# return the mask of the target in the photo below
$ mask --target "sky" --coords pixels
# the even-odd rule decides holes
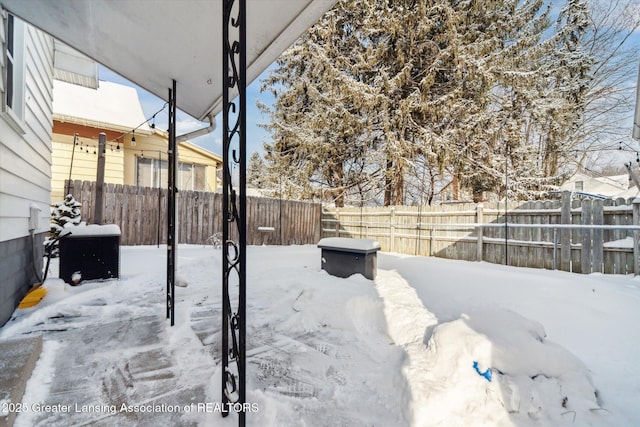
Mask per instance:
[[[321,251],[314,245],[247,247],[247,404],[247,425],[265,427],[408,426],[640,426],[640,407],[637,403],[640,349],[640,279],[631,275],[580,274],[387,253],[377,254],[377,277],[372,281],[357,273],[347,278],[333,277],[321,268]],[[12,319],[0,329],[0,340],[43,335],[43,349],[20,402],[9,402],[0,393],[0,425],[12,404],[22,404],[14,426],[120,425],[237,426],[235,414],[223,420],[215,406],[221,400],[221,292],[217,282],[221,276],[222,250],[202,245],[179,245],[177,252],[175,326],[165,320],[166,246],[121,246],[120,280],[85,281],[74,287],[57,278],[59,259],[53,259],[45,285],[48,294],[36,307],[16,311]]]

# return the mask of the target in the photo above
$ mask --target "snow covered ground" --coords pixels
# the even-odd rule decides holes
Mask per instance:
[[[573,425],[616,426],[640,425],[640,362],[640,280],[629,276],[583,275],[383,253],[378,254],[378,276],[373,283],[358,275],[342,280],[320,270],[320,251],[314,246],[248,248],[248,401],[252,404],[246,422],[254,426],[428,426],[516,425],[521,426]],[[237,425],[235,415],[222,419],[216,405],[220,400],[220,250],[206,246],[179,246],[177,276],[186,287],[176,287],[176,325],[171,328],[165,318],[165,249],[153,247],[122,247],[120,280],[70,286],[55,277],[47,280],[48,295],[36,308],[16,311],[14,319],[0,329],[0,340],[40,333],[44,336],[43,352],[27,387],[16,426],[121,425]],[[53,277],[58,264],[52,263]]]

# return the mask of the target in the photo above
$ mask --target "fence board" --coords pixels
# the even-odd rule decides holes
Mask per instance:
[[[321,237],[320,222],[322,214],[321,204],[254,197],[247,197],[247,245],[274,244],[316,244]],[[104,195],[105,219],[121,228],[121,245],[146,245],[166,243],[167,225],[166,203],[167,191],[163,189],[118,185],[106,185]],[[222,195],[215,193],[188,191],[181,191],[177,198],[177,223],[178,243],[206,244],[210,236],[222,231]],[[82,220],[89,224],[93,223],[93,207],[95,203],[95,185],[88,181],[73,181],[70,185],[70,191],[82,205],[81,210]],[[258,231],[259,226],[274,227],[274,232],[268,233]],[[232,226],[232,239],[237,236],[236,226]]]
[[[558,200],[508,204],[507,209],[509,224],[508,256],[510,265],[537,268],[560,268],[564,270],[585,273],[598,272],[626,274],[634,271],[634,249],[623,243],[625,238],[633,235],[633,229],[599,229],[595,227],[604,224],[618,227],[637,226],[640,219],[634,221],[630,200],[603,201],[599,200],[588,201],[572,200],[566,195],[564,201]],[[473,261],[482,260],[494,263],[505,263],[505,226],[505,206],[495,203],[484,203],[482,208],[473,204],[408,207],[329,208],[322,211],[320,236],[365,237],[377,239],[383,250]],[[593,229],[576,228],[594,225]],[[538,224],[539,228],[525,227]]]

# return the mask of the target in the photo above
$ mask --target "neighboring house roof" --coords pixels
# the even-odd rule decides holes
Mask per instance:
[[[637,187],[633,186],[633,187],[627,189],[615,195],[614,197],[617,198],[621,197],[626,199],[634,197],[640,195],[640,191]]]
[[[141,134],[151,134],[152,132],[146,121],[136,90],[131,87],[104,81],[99,81],[98,89],[92,89],[54,79],[53,96],[53,119],[63,122],[67,122],[95,128],[126,132],[134,129]]]
[[[586,175],[582,173],[576,173],[571,179],[560,186],[560,190],[575,191],[579,191],[595,195],[599,195],[609,197],[630,197],[634,196],[638,193],[638,189],[634,187],[629,188],[629,177],[627,174],[608,176],[594,177]],[[576,182],[582,182],[582,188],[576,188]]]
[[[71,123],[92,128],[110,130],[120,132],[129,132],[133,129],[141,135],[158,135],[164,139],[168,139],[168,132],[148,126],[136,90],[131,87],[101,80],[97,89],[87,88],[54,79],[53,100],[53,119],[57,121]],[[223,159],[218,155],[188,141],[181,141],[179,145],[221,164]]]
[[[593,179],[603,184],[617,186],[626,190],[629,186],[629,174],[622,174],[620,175],[606,176],[598,177],[594,177]]]
[[[6,9],[157,96],[166,100],[173,80],[177,83],[177,108],[202,121],[209,115],[214,116],[222,109],[223,78],[222,74],[223,48],[223,1],[163,1],[151,2],[144,0],[117,1],[95,0],[78,1],[74,0],[0,0]],[[248,0],[246,18],[247,85],[265,69],[306,30],[316,22],[333,4],[336,0]]]
[[[221,156],[218,155],[192,143],[187,141],[183,141],[179,143],[179,147],[187,147],[193,151],[202,155],[210,158],[220,164],[222,164],[223,160]]]
[[[187,141],[182,141],[178,143],[180,147],[186,147],[193,151],[202,155],[210,158],[220,164],[224,161],[221,156],[217,154],[207,150],[191,142]],[[155,134],[159,135],[168,140],[168,132],[157,128],[154,128],[153,130]]]

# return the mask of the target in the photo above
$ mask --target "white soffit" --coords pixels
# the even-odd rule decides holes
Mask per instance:
[[[221,111],[222,104],[222,0],[54,0],[0,0],[3,7],[12,13],[166,101],[173,78],[177,83],[177,107],[196,118],[203,120],[210,114],[214,115]],[[249,83],[263,71],[308,28],[314,24],[332,5],[336,0],[247,0],[247,78]]]

